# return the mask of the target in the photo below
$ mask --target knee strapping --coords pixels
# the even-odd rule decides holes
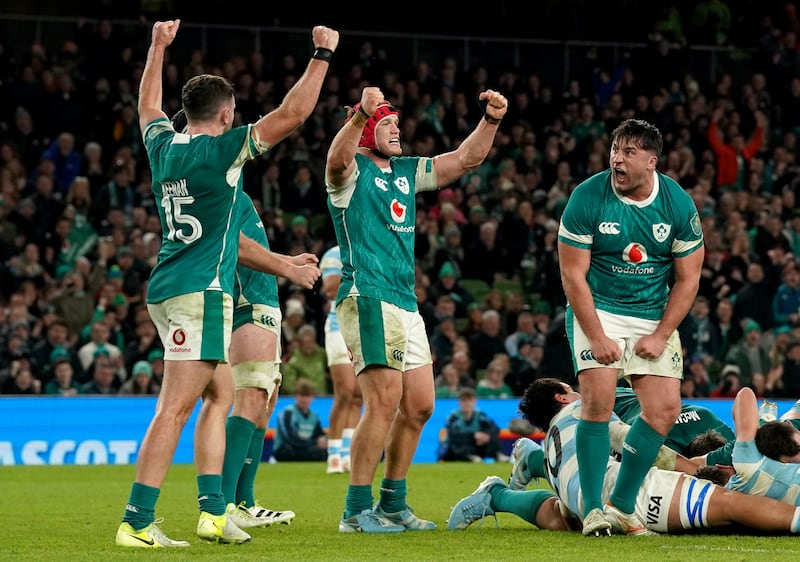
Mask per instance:
[[[281,382],[282,376],[275,361],[244,361],[232,367],[232,371],[236,389],[247,388],[258,388],[266,390],[268,396],[272,396],[276,388]]]

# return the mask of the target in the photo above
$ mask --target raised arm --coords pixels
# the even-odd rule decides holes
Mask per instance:
[[[760,425],[757,399],[753,391],[748,387],[743,387],[737,394],[733,405],[732,414],[735,432],[737,441],[753,441]]]
[[[143,133],[147,124],[160,117],[167,117],[162,108],[162,78],[165,49],[173,42],[180,25],[180,19],[167,21],[156,22],[153,26],[150,46],[148,50],[147,57],[140,83],[138,105],[139,121],[140,129]]]
[[[507,99],[501,93],[491,90],[487,90],[479,94],[479,99],[487,102],[484,117],[473,130],[455,150],[435,157],[433,161],[440,187],[451,183],[470,171],[478,167],[488,155],[494,142],[498,127],[508,108]]]
[[[352,110],[347,121],[335,136],[329,148],[326,161],[326,179],[328,184],[337,187],[342,186],[355,170],[355,155],[357,151],[363,128],[369,118],[375,111],[380,103],[384,101],[384,95],[378,87],[365,87],[362,91],[361,100],[357,107]]]
[[[320,92],[329,68],[329,63],[339,41],[339,35],[338,31],[322,26],[315,26],[312,31],[312,36],[315,52],[308,64],[304,73],[288,92],[279,106],[256,122],[255,129],[260,140],[272,146],[284,139],[304,123],[313,111],[318,101]]]

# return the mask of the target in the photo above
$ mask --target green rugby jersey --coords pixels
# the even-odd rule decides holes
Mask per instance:
[[[616,314],[659,321],[667,302],[674,259],[687,256],[703,247],[703,236],[698,213],[690,196],[671,178],[656,172],[655,186],[651,195],[645,201],[635,201],[621,196],[612,188],[610,169],[596,174],[578,185],[570,196],[561,219],[558,236],[559,242],[591,251],[591,262],[587,278],[597,309]]]
[[[708,408],[684,403],[675,424],[667,435],[665,445],[673,450],[683,454],[692,440],[699,435],[713,429],[721,433],[729,442],[735,439],[735,433],[730,427]],[[633,390],[629,388],[617,388],[613,411],[626,423],[631,425],[641,413],[641,405]]]
[[[219,290],[232,295],[241,221],[239,213],[234,212],[236,200],[242,194],[242,167],[249,160],[267,148],[257,146],[250,135],[251,126],[238,127],[218,136],[177,134],[167,119],[161,118],[148,124],[143,135],[152,174],[152,183],[162,227],[162,245],[148,285],[147,302],[156,303],[179,295],[208,290]]]
[[[241,265],[236,266],[236,279],[234,287],[234,304],[238,306],[241,296],[250,304],[261,304],[278,308],[279,304],[277,281],[276,276],[256,271]],[[236,213],[242,218],[241,232],[246,236],[269,250],[269,244],[266,232],[261,218],[258,214],[249,195],[243,192],[238,197]]]
[[[333,221],[342,261],[342,280],[337,296],[337,303],[349,295],[354,294],[374,298],[413,312],[417,310],[417,299],[414,291],[415,279],[415,258],[414,251],[416,216],[415,196],[417,192],[437,188],[432,159],[415,157],[393,157],[389,160],[390,170],[382,171],[366,156],[357,153],[355,158],[358,170],[355,185],[349,184],[339,189],[328,186],[328,205]]]

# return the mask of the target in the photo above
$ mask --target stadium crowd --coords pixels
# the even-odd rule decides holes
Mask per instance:
[[[326,203],[323,168],[328,145],[365,85],[379,85],[401,113],[404,153],[429,156],[457,147],[482,116],[475,94],[489,87],[505,93],[511,103],[487,163],[457,184],[419,196],[416,228],[417,294],[434,353],[435,374],[443,387],[478,386],[479,396],[499,395],[505,384],[517,397],[538,376],[554,376],[575,384],[563,323],[565,303],[555,245],[560,215],[574,186],[608,165],[608,135],[620,121],[634,116],[656,124],[666,142],[659,168],[691,193],[702,219],[707,253],[698,297],[681,328],[686,369],[682,390],[684,397],[734,397],[741,386],[751,386],[759,397],[800,397],[800,210],[797,206],[800,147],[800,22],[793,2],[749,16],[746,33],[733,3],[699,2],[693,11],[669,1],[644,32],[648,47],[607,64],[592,49],[564,90],[533,72],[480,64],[466,72],[452,56],[433,64],[421,56],[414,62],[390,56],[377,39],[363,41],[357,51],[337,53],[317,108],[303,127],[245,169],[245,190],[259,207],[273,251],[290,254],[311,252],[319,256],[336,242]],[[73,34],[53,53],[38,43],[0,51],[0,394],[157,394],[164,355],[144,302],[148,276],[158,257],[161,229],[136,113],[136,95],[145,57],[144,37],[126,38],[111,19],[80,20]],[[187,78],[205,71],[223,75],[236,84],[238,120],[250,123],[274,107],[302,72],[305,54],[287,52],[268,58],[260,51],[215,62],[199,48],[184,60],[168,60],[164,80],[164,108],[170,116],[180,108],[180,87]],[[288,380],[304,377],[316,382],[321,395],[332,392],[320,340],[329,303],[318,290],[303,290],[281,279],[283,362]],[[733,45],[749,52],[754,72],[744,80],[725,70],[706,77],[690,73],[687,45]]]

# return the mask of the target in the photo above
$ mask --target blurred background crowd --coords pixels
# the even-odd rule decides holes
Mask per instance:
[[[800,397],[800,210],[796,207],[800,149],[800,22],[794,2],[673,1],[658,2],[500,2],[495,14],[452,15],[449,35],[411,9],[371,20],[320,8],[319,22],[340,29],[343,38],[315,113],[294,135],[246,167],[245,188],[259,207],[274,252],[321,254],[336,242],[327,210],[323,170],[328,145],[365,85],[379,85],[400,113],[405,154],[431,156],[456,147],[482,116],[476,93],[488,87],[505,93],[511,103],[489,159],[460,183],[419,196],[416,221],[417,293],[434,352],[438,396],[456,396],[467,385],[484,397],[518,395],[538,375],[575,381],[563,324],[564,299],[555,243],[561,210],[575,185],[608,166],[609,134],[625,118],[643,118],[660,127],[665,143],[659,170],[673,177],[693,196],[702,220],[707,250],[699,295],[681,329],[685,354],[684,397],[733,397],[740,386],[752,386],[760,397]],[[221,20],[177,2],[100,2],[81,13],[0,15],[0,221],[0,391],[4,394],[157,394],[163,370],[162,348],[144,303],[148,278],[160,247],[161,231],[137,119],[137,91],[153,19],[180,14],[188,31],[169,53],[163,81],[166,113],[178,111],[183,81],[203,71],[223,75],[235,83],[239,124],[251,122],[276,106],[304,69],[311,52],[310,27],[298,13],[264,15],[265,29],[252,30],[253,14],[230,9]],[[330,392],[321,328],[330,305],[318,290],[306,291],[279,280],[283,313],[284,389],[290,392],[299,376],[312,380],[322,395]],[[217,39],[208,23],[226,24],[231,37],[255,37],[255,47]]]

